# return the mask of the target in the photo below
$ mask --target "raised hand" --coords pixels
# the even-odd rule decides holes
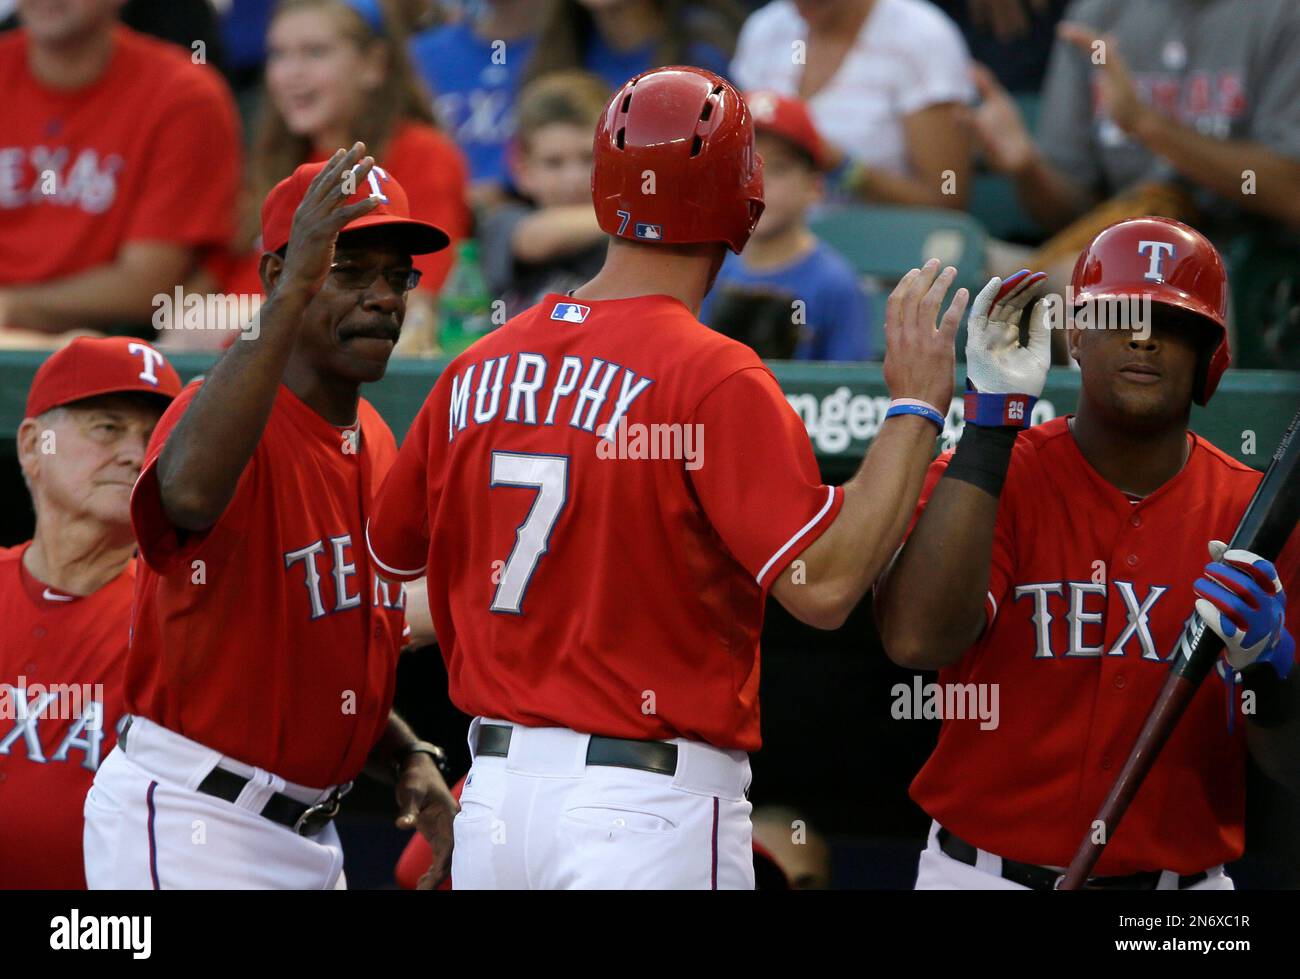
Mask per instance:
[[[955,365],[955,338],[969,298],[967,289],[959,289],[940,320],[939,311],[957,270],[950,266],[940,272],[938,259],[931,259],[922,268],[909,271],[890,294],[886,309],[884,377],[891,399],[912,398],[928,403],[945,415],[951,400]]]
[[[1100,34],[1093,28],[1078,23],[1062,22],[1057,27],[1057,35],[1093,60],[1095,51],[1100,56],[1095,62],[1100,73],[1099,95],[1101,111],[1126,133],[1132,133],[1138,126],[1147,107],[1139,98],[1136,85],[1120,52],[1117,40],[1111,35]]]
[[[970,70],[981,102],[967,113],[975,142],[990,168],[1000,173],[1014,176],[1027,168],[1033,161],[1038,151],[1015,102],[989,69],[976,62]]]
[[[1037,397],[1041,395],[1050,365],[1050,336],[1046,321],[1046,303],[1039,303],[1032,311],[1027,345],[1021,346],[1019,325],[1024,309],[1041,297],[1046,289],[1046,273],[1022,270],[1004,280],[994,276],[975,298],[969,318],[966,351],[967,376],[978,392],[988,394],[1023,394]]]
[[[348,151],[338,150],[311,182],[294,214],[283,270],[279,282],[290,288],[300,288],[312,296],[322,287],[333,262],[335,244],[339,233],[348,223],[374,209],[379,199],[373,195],[351,204],[346,203],[355,187],[363,185],[375,162],[372,157],[364,156],[365,145],[358,141]],[[345,176],[355,168],[354,179],[345,181]]]

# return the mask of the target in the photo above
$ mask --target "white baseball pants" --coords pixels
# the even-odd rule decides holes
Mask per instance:
[[[84,859],[89,889],[344,889],[343,851],[333,822],[308,838],[257,813],[274,791],[311,805],[329,796],[329,791],[297,785],[263,770],[248,766],[140,717],[133,718],[125,751],[117,745],[101,764],[85,802]],[[252,780],[234,803],[195,790],[217,763]]]
[[[455,889],[753,889],[754,879],[749,791],[750,771],[748,755],[678,738],[677,772],[672,776],[626,768],[585,765],[589,736],[564,728],[531,728],[476,717],[468,734],[472,753],[481,723],[513,726],[508,757],[476,756],[461,795],[461,811],[455,819],[452,882]]]

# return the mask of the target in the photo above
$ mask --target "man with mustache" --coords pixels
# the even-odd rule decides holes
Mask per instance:
[[[1294,787],[1300,767],[1300,677],[1286,625],[1284,581],[1295,591],[1300,543],[1294,536],[1275,566],[1258,555],[1225,547],[1262,475],[1188,430],[1191,403],[1207,404],[1230,360],[1225,326],[1227,284],[1222,260],[1202,234],[1174,220],[1144,216],[1103,229],[1079,258],[1073,276],[1075,323],[1067,340],[1082,377],[1078,412],[1022,431],[1047,373],[1046,328],[1041,305],[1031,316],[1029,345],[1019,343],[1020,314],[1043,287],[1041,272],[992,281],[971,306],[965,431],[956,451],[933,464],[911,534],[877,593],[878,620],[887,653],[900,666],[939,671],[942,684],[997,685],[1001,709],[995,725],[977,718],[945,717],[937,747],[911,786],[911,795],[934,820],[918,873],[917,888],[1052,889],[1083,838],[1163,685],[1185,623],[1195,609],[1226,644],[1226,663],[1198,691],[1100,859],[1091,886],[1127,889],[1232,889],[1222,865],[1243,854],[1246,751],[1267,775]],[[1136,315],[1118,325],[1098,314],[1110,300],[1130,303]]]
[[[402,187],[357,144],[322,164],[305,164],[273,189],[263,204],[261,273],[267,296],[254,332],[235,342],[201,385],[188,386],[157,426],[130,503],[141,556],[125,682],[129,722],[86,798],[86,874],[91,888],[342,888],[344,856],[332,821],[342,796],[363,767],[396,780],[401,826],[420,828],[434,845],[435,871],[449,860],[452,800],[434,762],[439,750],[418,741],[391,709],[405,611],[401,587],[378,578],[361,536],[372,496],[397,454],[393,434],[358,389],[382,378],[402,324],[406,294],[416,283],[411,257],[447,247],[447,235],[435,226],[411,219]]]

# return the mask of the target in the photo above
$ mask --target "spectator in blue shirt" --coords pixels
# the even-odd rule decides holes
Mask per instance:
[[[536,45],[535,30],[543,6],[532,0],[485,0],[476,16],[436,27],[415,36],[411,42],[412,60],[434,93],[435,112],[444,130],[456,141],[470,166],[471,200],[477,208],[499,202],[510,182],[505,152],[514,130],[515,103],[522,78]]]
[[[764,162],[765,210],[742,256],[729,253],[701,310],[701,322],[751,345],[764,358],[833,361],[864,361],[876,354],[870,346],[867,300],[848,261],[816,237],[807,225],[807,212],[822,196],[828,153],[803,102],[771,92],[756,92],[745,96],[755,120],[756,147]]]
[[[662,65],[691,64],[725,76],[744,11],[732,0],[697,0],[689,4],[681,0],[551,0],[540,28],[537,52],[527,71],[530,81],[556,70],[582,68],[599,76],[614,90],[635,75]]]

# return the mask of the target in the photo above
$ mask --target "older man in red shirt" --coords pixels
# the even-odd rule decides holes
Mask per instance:
[[[177,373],[151,345],[127,338],[80,338],[49,358],[34,377],[18,436],[19,461],[32,495],[37,522],[33,540],[0,551],[0,888],[83,888],[82,807],[95,772],[114,744],[123,715],[122,672],[126,658],[135,575],[134,544],[128,498],[143,461],[147,442],[164,409],[181,390]]]

